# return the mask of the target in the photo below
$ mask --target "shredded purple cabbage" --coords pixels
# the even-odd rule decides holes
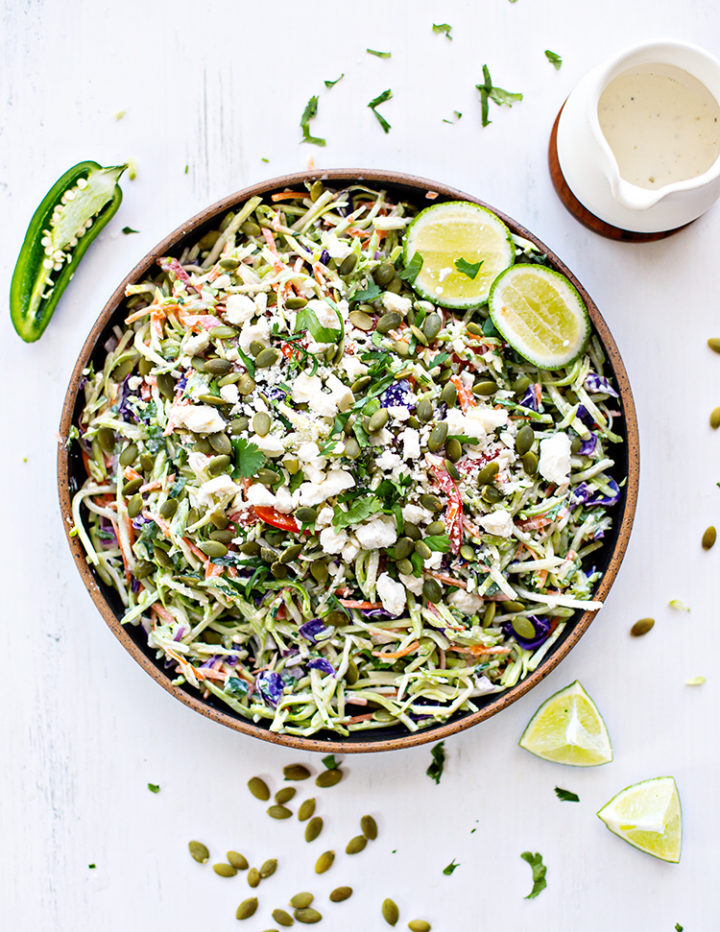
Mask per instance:
[[[579,455],[589,455],[593,453],[597,445],[598,439],[597,434],[591,433],[589,438],[583,441],[578,451]]]
[[[577,409],[576,413],[576,417],[589,428],[595,427],[596,425],[594,420],[584,405],[580,404]]]
[[[523,398],[520,402],[520,405],[536,412],[537,412],[539,408],[537,398],[535,391],[535,386],[531,385],[526,392]]]
[[[271,386],[265,389],[265,394],[268,399],[272,401],[284,401],[287,397],[287,392],[279,386]]]
[[[591,488],[587,483],[582,482],[573,490],[569,507],[573,508],[579,505],[594,506],[611,506],[617,504],[621,496],[621,492],[617,483],[614,479],[609,478],[607,484],[611,491],[609,495],[603,494],[600,490]]]
[[[128,384],[131,376],[127,376],[124,380],[121,389],[119,401],[117,408],[117,412],[119,417],[126,422],[131,421],[139,422],[139,418],[130,404],[129,398],[132,396],[135,397]]]
[[[368,619],[385,620],[396,617],[380,607],[375,609],[365,609],[361,610],[362,615]]]
[[[401,406],[411,409],[414,405],[412,401],[412,388],[410,382],[404,379],[394,382],[385,390],[380,399],[380,403],[382,408]]]
[[[327,249],[323,249],[320,255],[320,261],[323,265],[327,265],[330,259],[330,255]]]
[[[547,639],[550,633],[550,622],[543,617],[533,616],[526,616],[532,623],[535,629],[535,637],[531,639],[527,639],[518,635],[513,628],[511,621],[506,621],[503,625],[503,630],[506,636],[514,638],[522,647],[529,650],[533,650],[543,644]]]
[[[589,392],[602,393],[615,397],[619,397],[618,393],[612,386],[607,378],[599,375],[594,372],[589,372],[585,380],[585,387]]]
[[[309,641],[314,644],[321,638],[326,637],[330,634],[330,630],[325,626],[321,619],[317,618],[306,622],[298,628],[298,632]]]
[[[335,669],[329,661],[323,658],[314,658],[307,662],[307,667],[310,669],[316,669],[326,674],[330,674],[335,675]]]
[[[263,671],[256,676],[255,687],[266,702],[276,708],[283,694],[284,686],[282,678],[278,673],[271,671]]]

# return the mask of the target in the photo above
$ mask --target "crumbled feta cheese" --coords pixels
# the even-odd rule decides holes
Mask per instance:
[[[392,419],[401,422],[407,421],[410,416],[410,410],[402,404],[397,406],[388,406],[386,409]]]
[[[331,527],[326,527],[320,533],[320,541],[323,551],[328,554],[336,554],[341,553],[347,541],[347,534],[343,529],[337,530]]]
[[[313,311],[321,326],[339,331],[340,327],[340,323],[334,309],[325,300],[319,299],[313,299],[308,302],[307,307]]]
[[[271,490],[267,488],[260,482],[255,482],[248,487],[246,495],[247,502],[254,506],[265,507],[274,507],[275,501],[275,497]]]
[[[412,575],[399,574],[399,578],[407,590],[416,595],[422,595],[423,587],[423,581],[422,577],[416,577]]]
[[[353,404],[355,400],[352,390],[333,374],[331,374],[327,377],[325,385],[330,389],[331,396],[337,405],[339,411],[347,411]]]
[[[229,475],[222,475],[201,484],[197,492],[197,500],[200,505],[209,505],[213,503],[225,502],[232,498],[241,490],[241,486],[232,481]]]
[[[261,436],[257,434],[253,434],[249,440],[256,445],[260,451],[269,456],[278,456],[285,452],[283,439],[269,434],[265,436]]]
[[[274,508],[279,512],[284,514],[288,514],[296,509],[297,503],[297,495],[293,493],[285,486],[280,486],[275,494]]]
[[[128,387],[131,391],[135,391],[142,385],[144,380],[143,377],[138,375],[139,376],[131,376],[128,380]]]
[[[265,344],[269,344],[269,323],[267,318],[259,318],[257,322],[252,325],[249,321],[244,323],[239,335],[239,344],[243,351],[248,352],[251,343],[255,341]]]
[[[340,240],[334,232],[330,231],[324,231],[321,236],[321,242],[324,247],[332,258],[343,260],[352,250],[352,245],[345,241]]]
[[[466,415],[466,422],[470,421],[479,424],[486,432],[491,433],[499,427],[505,426],[508,422],[508,411],[503,408],[495,409],[487,405],[480,405],[470,408]]]
[[[430,556],[430,557],[425,560],[424,565],[425,569],[431,569],[435,570],[440,568],[441,563],[443,554],[438,551],[433,551]]]
[[[353,561],[360,551],[360,548],[358,544],[354,539],[350,538],[342,549],[342,559],[347,563]]]
[[[371,434],[369,439],[371,446],[380,446],[387,447],[394,439],[393,434],[385,428],[382,428],[381,430]]]
[[[458,589],[447,596],[448,603],[465,614],[470,615],[477,613],[483,603],[482,599],[475,595],[467,592],[461,589]]]
[[[230,404],[234,404],[238,402],[239,398],[239,392],[236,384],[230,383],[232,384],[225,385],[220,388],[220,394],[223,399]]]
[[[316,529],[326,527],[331,524],[334,514],[334,510],[328,506],[324,506],[320,511],[317,516],[315,524]]]
[[[314,506],[319,504],[347,489],[353,487],[355,483],[353,476],[349,473],[339,469],[329,471],[325,479],[319,482],[305,482],[300,487],[300,502],[304,505]]]
[[[192,451],[188,457],[188,464],[191,469],[197,478],[201,479],[205,474],[205,470],[208,463],[209,463],[210,457],[200,452]]]
[[[238,325],[242,324],[251,319],[258,313],[258,308],[255,302],[246,295],[238,294],[231,294],[226,298],[225,305],[225,317],[228,322]]]
[[[402,463],[401,457],[389,450],[385,450],[375,461],[376,466],[381,470],[385,472],[390,472]]]
[[[344,354],[339,364],[353,382],[367,372],[368,367],[363,363],[360,360],[357,356]]]
[[[214,433],[224,430],[226,425],[224,420],[218,412],[216,408],[209,405],[189,405],[176,408],[174,416],[176,426],[184,427],[195,433]]]
[[[484,530],[493,535],[500,537],[507,538],[511,536],[514,528],[512,517],[508,511],[500,509],[482,517],[478,521]]]
[[[388,574],[384,572],[377,579],[376,589],[385,610],[390,614],[396,616],[400,615],[406,607],[406,597],[405,588],[403,584],[392,579]]]
[[[322,387],[322,381],[316,376],[310,376],[303,372],[301,372],[294,381],[292,385],[292,396],[294,401],[298,403],[305,403],[309,402],[311,398],[320,392]]]
[[[310,408],[314,413],[323,417],[334,417],[337,412],[338,406],[336,397],[330,394],[320,391],[310,399],[308,403]]]
[[[413,428],[407,427],[400,435],[400,439],[403,445],[403,458],[406,460],[420,459],[420,454],[419,431]]]
[[[394,311],[404,316],[411,308],[412,304],[411,299],[396,294],[392,292],[387,291],[382,294],[382,302],[387,311]]]
[[[200,334],[187,336],[183,342],[182,346],[183,352],[191,356],[201,354],[208,346],[210,342],[210,338],[207,332],[198,333]]]
[[[394,519],[388,516],[380,516],[371,519],[356,529],[355,534],[363,549],[370,550],[392,546],[397,540],[396,526]]]
[[[486,434],[485,428],[479,419],[470,417],[470,413],[466,416],[459,408],[451,408],[446,411],[445,421],[448,425],[448,433],[452,435],[459,434],[468,436],[477,439],[483,439]],[[477,410],[476,408],[471,408],[471,412]]]
[[[540,441],[539,473],[548,481],[560,485],[565,485],[569,482],[571,450],[570,437],[564,433],[557,433]]]
[[[407,504],[402,509],[402,516],[404,521],[413,524],[418,524],[429,523],[433,518],[432,513],[427,509],[421,506],[413,504]]]

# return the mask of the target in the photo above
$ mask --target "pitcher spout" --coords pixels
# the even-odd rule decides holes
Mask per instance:
[[[627,181],[618,175],[611,179],[611,187],[616,201],[622,206],[630,210],[641,211],[649,209],[659,203],[665,196],[664,189],[651,190],[642,188]]]

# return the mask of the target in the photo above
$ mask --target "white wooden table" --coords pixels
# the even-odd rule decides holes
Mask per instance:
[[[273,928],[270,911],[299,889],[315,890],[331,932],[383,929],[378,907],[385,895],[397,899],[404,919],[425,915],[437,930],[672,932],[677,921],[689,932],[717,929],[720,919],[718,868],[718,564],[720,549],[703,554],[698,543],[705,525],[720,522],[718,441],[707,425],[709,410],[720,402],[720,360],[705,347],[706,337],[720,334],[717,294],[720,207],[669,240],[637,247],[604,241],[572,221],[552,192],[546,165],[547,136],[560,103],[588,67],[634,41],[665,35],[719,48],[720,13],[701,0],[606,0],[598,7],[569,0],[365,3],[142,2],[6,0],[0,14],[0,278],[5,292],[27,221],[40,198],[65,167],[89,157],[111,165],[132,157],[138,167],[117,217],[91,249],[42,342],[26,347],[2,316],[3,660],[3,705],[0,717],[0,929],[47,932],[237,928],[233,910],[250,893],[243,877],[225,881],[190,861],[185,843],[204,839],[216,856],[235,846],[255,862],[278,855],[278,873],[260,889],[262,906],[251,929]],[[448,764],[439,787],[425,777],[430,748],[346,760],[347,783],[318,794],[326,828],[321,840],[306,846],[297,824],[273,823],[244,787],[251,774],[277,777],[282,766],[304,757],[241,737],[194,714],[160,690],[120,648],[89,601],[69,556],[55,503],[55,431],[67,380],[83,337],[116,284],[149,247],[201,207],[253,181],[304,167],[311,156],[318,166],[384,166],[443,180],[493,203],[542,237],[580,277],[606,316],[624,356],[638,404],[643,462],[635,531],[622,570],[604,609],[574,652],[535,691],[494,719],[447,742]],[[616,748],[613,764],[585,771],[545,764],[516,747],[520,731],[540,701],[577,677],[591,691],[606,719]],[[629,783],[668,772],[677,778],[683,803],[686,842],[680,866],[658,863],[613,837],[594,816],[600,805]],[[355,860],[340,854],[331,873],[316,879],[311,866],[323,846],[342,849],[366,810],[377,815],[380,839]],[[498,85],[526,95],[512,110],[491,108],[492,126],[481,129],[478,93],[485,61]],[[326,149],[300,145],[299,116],[312,93],[321,95],[313,132],[328,139]],[[529,902],[530,872],[519,853],[541,851],[548,867],[548,889]],[[389,86],[395,98],[382,107],[393,129],[385,136],[365,103]],[[346,905],[329,907],[325,894],[340,883],[352,883],[357,893]],[[645,614],[658,619],[650,636],[631,641],[629,625]],[[580,805],[556,801],[555,785],[577,791]],[[437,19],[453,25],[452,42],[430,30]],[[546,47],[564,56],[560,72],[545,60]],[[689,615],[667,608],[673,597],[689,603]],[[389,61],[366,55],[367,46],[394,53]],[[700,689],[683,685],[698,673],[709,677]],[[327,92],[322,82],[345,72],[343,81]],[[454,857],[460,866],[451,877],[441,871]],[[141,232],[122,236],[126,224]]]

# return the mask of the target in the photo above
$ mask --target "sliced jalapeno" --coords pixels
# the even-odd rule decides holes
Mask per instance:
[[[62,175],[49,191],[32,217],[14,270],[10,292],[10,306],[12,323],[20,337],[28,343],[39,339],[50,321],[56,306],[89,245],[117,211],[122,199],[122,192],[118,182],[127,165],[104,168],[94,161],[86,161],[77,164]]]

